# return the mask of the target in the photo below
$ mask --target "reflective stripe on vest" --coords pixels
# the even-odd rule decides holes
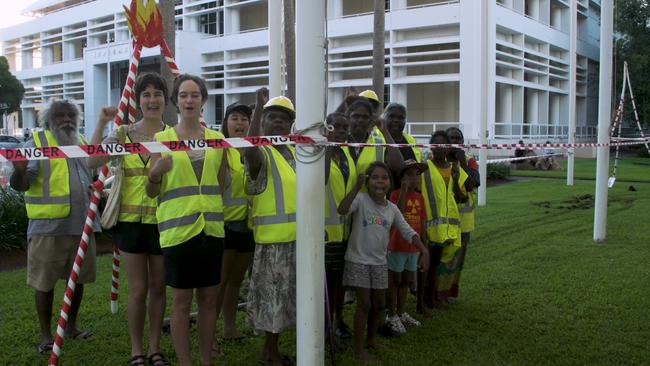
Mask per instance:
[[[42,160],[38,162],[39,166],[38,175],[36,179],[25,193],[24,199],[28,218],[33,219],[55,219],[68,217],[70,213],[70,195],[69,172],[68,163],[67,159],[54,159],[52,160]],[[49,130],[40,130],[34,136],[34,143],[36,147],[48,147],[59,146],[54,136]]]
[[[412,147],[417,163],[422,161],[422,152],[419,148],[415,147]],[[408,143],[411,144],[417,144],[417,142],[414,137],[410,135],[405,132],[403,132],[403,136]]]
[[[217,176],[222,160],[223,149],[205,150],[202,171],[200,182],[198,181],[188,154],[184,152],[163,153],[162,156],[172,156],[172,170],[162,176],[161,188],[156,214],[160,236],[160,246],[164,248],[180,244],[203,232],[207,235],[217,237],[224,237],[224,218],[221,191]],[[174,129],[171,128],[156,134],[156,141],[178,141],[178,137]],[[210,139],[224,138],[221,133],[205,128],[203,138]]]
[[[122,164],[123,180],[121,185],[120,198],[120,208],[118,221],[125,222],[132,222],[150,224],[157,224],[156,216],[157,200],[146,196],[146,185],[148,176],[150,160],[145,163],[139,154],[123,156]],[[126,132],[126,126],[120,126],[118,129],[118,141],[129,143],[133,142]]]
[[[295,241],[296,235],[296,200],[296,184],[295,171],[275,147],[262,147],[266,164],[267,184],[265,190],[259,194],[252,196],[252,218],[254,235],[256,243],[262,244],[286,243]],[[290,151],[293,155],[293,148],[287,147]]]
[[[225,176],[223,198],[225,221],[238,221],[245,220],[247,216],[248,200],[244,191],[244,168],[240,158],[240,153],[235,149],[227,149],[227,159],[229,169],[225,169]]]

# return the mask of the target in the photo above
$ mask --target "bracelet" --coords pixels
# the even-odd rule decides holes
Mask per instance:
[[[162,176],[158,182],[156,182],[152,181],[148,175],[147,179],[148,178],[149,183],[154,184],[156,185],[161,184],[162,180]]]

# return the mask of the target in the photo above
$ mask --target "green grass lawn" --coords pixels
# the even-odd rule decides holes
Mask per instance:
[[[603,244],[593,243],[593,208],[582,208],[594,191],[594,181],[576,181],[576,186],[568,187],[561,180],[534,180],[491,187],[488,191],[488,207],[478,209],[478,229],[473,235],[463,276],[460,298],[454,305],[434,310],[434,317],[418,329],[410,329],[403,338],[384,341],[391,349],[373,353],[378,357],[380,365],[432,365],[436,364],[481,365],[648,365],[650,361],[650,184],[634,182],[637,192],[627,191],[629,184],[618,184],[609,191],[608,240]],[[80,318],[82,327],[96,332],[91,340],[65,342],[61,365],[124,365],[131,352],[126,327],[125,281],[123,280],[119,314],[111,315],[109,309],[110,275],[110,257],[101,257],[98,264],[98,281],[88,287]],[[0,332],[5,348],[0,357],[0,365],[45,365],[46,359],[36,354],[34,345],[38,342],[38,325],[33,304],[33,293],[25,284],[25,270],[0,273]],[[216,363],[222,365],[255,365],[263,339],[252,337],[240,342],[223,344],[226,358]],[[295,332],[283,334],[281,351],[295,355]],[[358,365],[348,351],[337,357],[338,365]],[[162,346],[164,353],[174,356],[170,337],[164,335]],[[55,297],[58,308],[61,300],[63,285],[61,281]],[[193,330],[193,346],[196,354],[196,330]],[[354,306],[347,307],[347,316],[351,317]],[[409,312],[413,312],[413,301],[410,297]]]
[[[624,157],[619,160],[617,175],[617,181],[650,182],[650,159],[646,158],[632,157]],[[581,159],[577,158],[575,160],[574,179],[594,180],[596,176],[596,159]],[[511,170],[512,176],[529,177],[558,178],[566,179],[566,175],[567,159],[559,159],[564,170],[560,171],[517,170]],[[612,176],[614,162],[614,157],[612,153],[610,161],[610,168],[607,176]]]

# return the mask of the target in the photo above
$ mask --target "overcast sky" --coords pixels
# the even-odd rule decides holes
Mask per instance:
[[[20,23],[21,23],[34,18],[20,16],[21,9],[22,10],[37,0],[19,0],[17,1],[2,1],[2,7],[0,10],[0,32],[2,32],[2,28],[4,28]]]

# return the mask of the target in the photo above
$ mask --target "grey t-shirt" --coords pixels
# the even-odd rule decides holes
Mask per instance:
[[[87,158],[67,159],[69,173],[70,195],[70,202],[71,208],[69,217],[58,219],[30,219],[28,224],[27,235],[28,238],[34,235],[54,236],[67,235],[77,235],[81,236],[85,222],[90,201],[88,186],[91,184],[91,177],[87,165]],[[28,164],[26,172],[30,185],[34,183],[38,176],[39,165],[37,160],[31,160]],[[102,231],[98,220],[99,214],[93,224],[93,231],[96,232]],[[36,147],[32,138],[25,143],[24,147],[29,148]]]
[[[384,265],[388,262],[386,256],[390,235],[390,229],[394,224],[405,240],[411,242],[413,237],[418,235],[405,220],[398,207],[393,203],[387,200],[385,205],[380,205],[374,202],[366,192],[359,192],[355,198],[350,208],[350,212],[353,216],[353,222],[347,249],[344,260],[359,264],[374,265]]]

